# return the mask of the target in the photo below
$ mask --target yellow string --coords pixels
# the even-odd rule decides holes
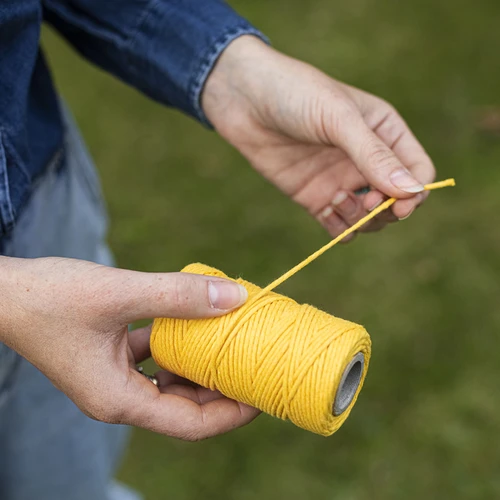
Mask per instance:
[[[320,256],[345,238],[359,229],[371,220],[394,204],[398,200],[395,198],[391,198],[384,202],[341,234],[308,257],[278,278],[271,283],[262,290],[263,294],[274,289]],[[425,185],[424,190],[433,190],[442,188],[455,186],[455,180],[451,178],[446,180],[441,181]]]
[[[301,305],[289,298],[271,291],[320,255],[394,203],[396,199],[389,199],[359,222],[263,289],[241,279],[234,280],[246,287],[249,293],[249,300],[239,309],[219,318],[192,320],[158,318],[154,321],[151,338],[151,353],[159,366],[208,388],[218,390],[228,397],[251,405],[279,418],[292,421],[295,425],[322,435],[330,435],[340,427],[350,413],[365,379],[371,355],[371,342],[368,334],[362,326],[330,315],[309,305]],[[351,360],[360,352],[364,358],[364,366],[356,393],[345,411],[336,416],[332,410],[343,373]],[[201,264],[190,264],[182,272],[227,278],[221,271]],[[454,181],[450,180],[425,186],[427,190],[454,185]]]

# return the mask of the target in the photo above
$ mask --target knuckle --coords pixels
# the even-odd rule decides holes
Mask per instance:
[[[192,277],[184,276],[182,278],[176,279],[170,298],[172,307],[178,314],[182,314],[188,311],[191,307],[193,299],[196,295],[196,286]]]
[[[351,101],[338,98],[335,106],[334,125],[337,130],[341,130],[346,127],[351,125],[356,122],[359,122],[360,118],[359,110],[356,107]]]
[[[392,116],[394,118],[400,118],[399,112],[393,104],[385,99],[379,98],[380,105],[384,107],[388,115]]]
[[[392,169],[400,165],[392,152],[386,147],[380,144],[373,144],[373,141],[367,141],[369,142],[365,145],[366,155],[369,164],[372,169],[376,171],[383,170]]]
[[[355,104],[349,99],[344,97],[337,97],[335,103],[336,114],[344,119],[349,119],[353,117],[359,117],[359,111]]]
[[[404,120],[399,113],[395,107],[386,101],[379,99],[379,109],[383,116],[382,120],[378,124],[374,130],[377,131],[384,131],[387,136],[392,135],[400,135],[402,131],[406,129],[406,124]]]
[[[375,107],[382,112],[388,116],[395,117],[400,117],[399,112],[395,106],[389,101],[381,97],[377,96],[373,96],[374,100]]]
[[[345,129],[350,127],[360,120],[360,114],[358,109],[352,101],[344,96],[334,95],[331,101],[332,103],[331,107],[324,107],[324,100],[318,100],[315,116],[319,116],[323,133],[326,137],[330,137],[332,131],[335,137],[341,137]]]

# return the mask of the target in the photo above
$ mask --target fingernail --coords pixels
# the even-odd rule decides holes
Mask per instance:
[[[411,216],[414,211],[414,209],[412,209],[405,217],[399,218],[399,221],[402,221],[407,219]]]
[[[229,281],[208,281],[208,291],[210,304],[212,308],[220,310],[229,310],[237,307],[243,304],[248,299],[248,293],[245,287],[236,283]]]
[[[347,199],[348,195],[345,191],[339,191],[334,197],[332,201],[333,205],[339,206],[337,205],[339,205]]]
[[[399,168],[390,174],[390,179],[393,185],[399,189],[408,193],[416,193],[420,192],[424,190],[424,186],[415,179],[405,168]]]
[[[381,205],[383,201],[384,200],[380,200],[377,202],[367,210],[370,212],[371,212]]]
[[[331,206],[327,206],[321,213],[320,215],[322,218],[326,218],[330,216],[333,212],[333,208]]]
[[[344,215],[351,215],[355,213],[357,208],[356,204],[348,195],[345,191],[340,191],[333,197],[332,204],[338,208]]]

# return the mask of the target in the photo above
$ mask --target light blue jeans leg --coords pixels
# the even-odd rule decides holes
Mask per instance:
[[[114,483],[112,479],[127,442],[129,431],[127,427],[103,424],[87,418],[64,394],[58,391],[35,367],[0,343],[0,500],[130,500],[139,498],[134,493]],[[5,255],[28,258],[58,256],[78,258],[113,265],[113,259],[105,241],[107,222],[97,175],[76,128],[68,115],[68,128],[62,169],[55,162],[37,185],[29,204],[23,212],[11,238],[5,246]]]

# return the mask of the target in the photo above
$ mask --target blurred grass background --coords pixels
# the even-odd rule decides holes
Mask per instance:
[[[498,0],[406,0],[303,1],[299,0],[238,0],[232,4],[271,37],[275,47],[312,63],[336,77],[389,99],[400,110],[435,160],[440,178],[456,176],[459,187],[433,194],[425,206],[405,222],[331,251],[286,284],[280,291],[365,325],[373,337],[373,358],[365,388],[349,420],[339,433],[326,440],[266,416],[236,433],[190,445],[137,430],[120,477],[146,494],[146,499],[339,499],[345,500],[408,499],[500,499],[500,396],[499,392],[500,266],[500,37]],[[174,271],[193,261],[205,262],[264,285],[327,241],[327,236],[316,223],[258,176],[237,153],[216,136],[182,115],[157,105],[79,59],[53,33],[44,32],[44,42],[59,87],[73,109],[100,170],[112,220],[110,240],[120,266],[149,271]]]

